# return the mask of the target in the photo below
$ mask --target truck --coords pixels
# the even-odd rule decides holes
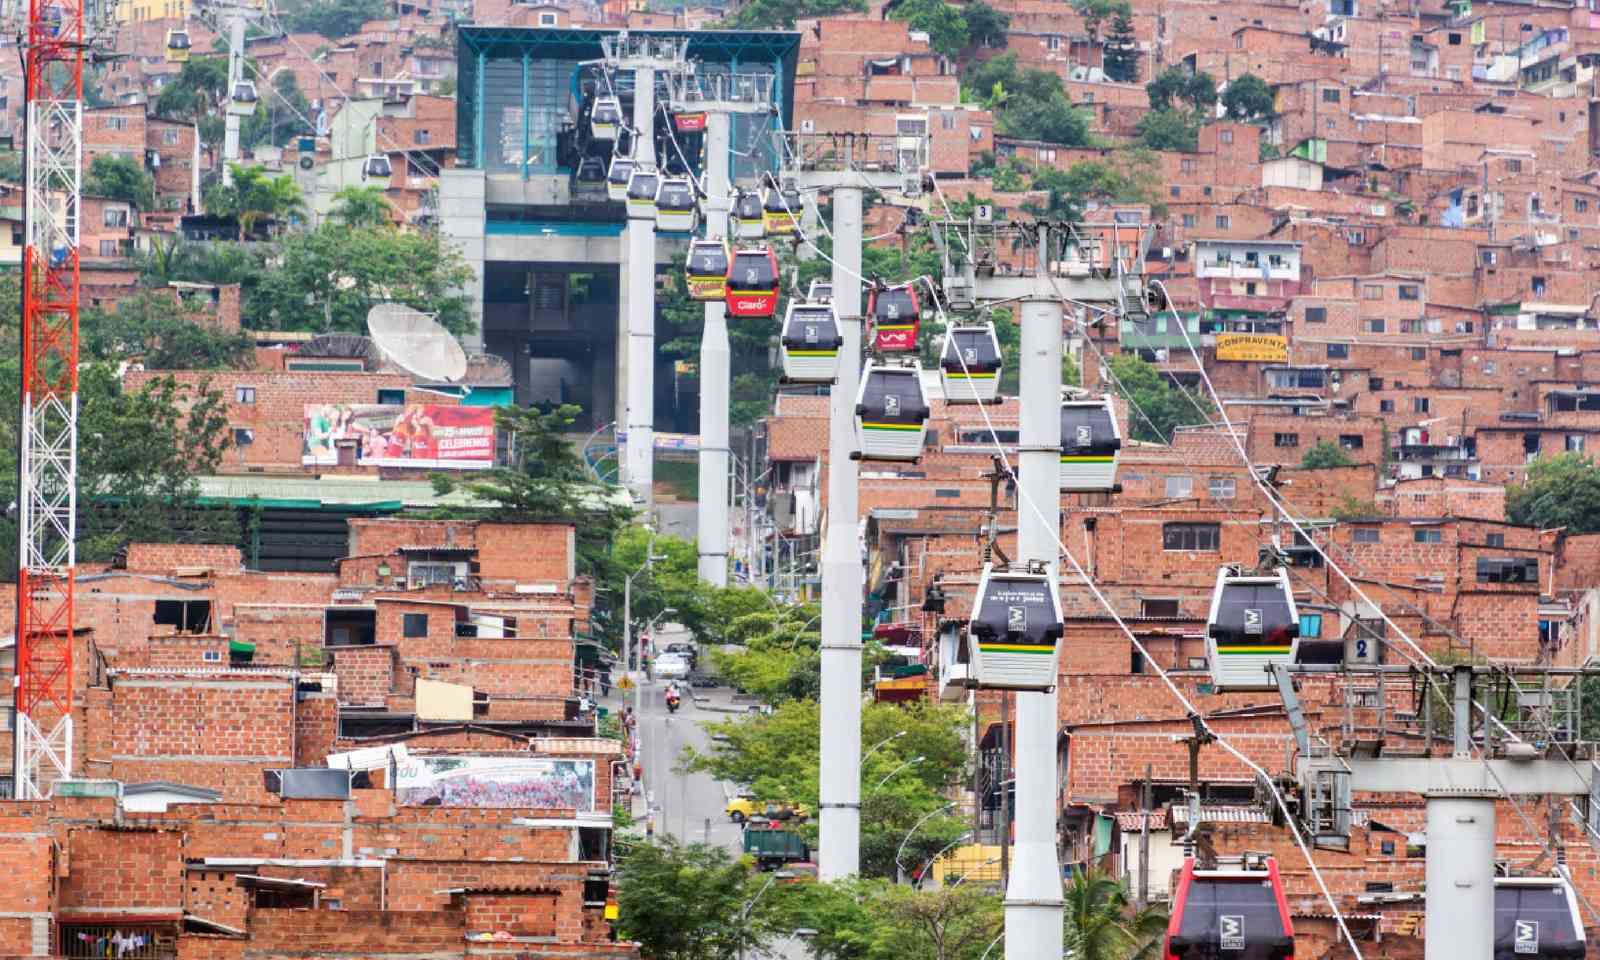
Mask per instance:
[[[753,823],[745,827],[743,835],[743,850],[746,855],[754,858],[760,870],[770,870],[789,864],[809,861],[812,852],[801,833],[773,825]]]

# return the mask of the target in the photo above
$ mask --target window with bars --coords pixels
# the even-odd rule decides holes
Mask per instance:
[[[1202,551],[1212,552],[1220,550],[1220,523],[1168,523],[1163,525],[1163,550],[1168,551]]]

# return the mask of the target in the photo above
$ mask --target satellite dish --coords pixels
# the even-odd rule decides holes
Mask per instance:
[[[370,309],[367,319],[368,330],[374,344],[383,357],[420,379],[441,382],[456,382],[466,373],[467,363],[465,353],[455,338],[429,315],[398,303],[380,303]]]
[[[511,364],[499,355],[486,353],[474,353],[467,358],[467,366],[466,381],[475,384],[510,385],[514,379]]]

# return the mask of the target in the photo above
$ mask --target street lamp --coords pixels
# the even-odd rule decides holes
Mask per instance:
[[[749,918],[756,904],[767,891],[777,880],[794,878],[795,874],[790,871],[779,870],[774,872],[764,885],[758,891],[741,909],[740,916],[740,927],[741,933],[739,949],[739,960],[745,960],[745,934],[747,930]]]
[[[911,838],[923,823],[935,816],[956,806],[957,802],[953,801],[941,807],[924,815],[913,826],[906,834],[897,849],[895,860],[898,872],[903,872],[902,858],[905,847]]]
[[[956,838],[940,850],[921,867],[912,881],[914,886],[920,883],[928,869],[947,852],[957,845],[973,838],[973,833],[969,832]]]
[[[861,759],[862,763],[878,749],[891,742],[907,734],[908,730],[900,730],[868,749]]]
[[[667,559],[664,554],[656,554],[654,550],[655,531],[650,527],[650,538],[647,545],[645,561],[638,569],[625,576],[624,591],[623,642],[623,676],[628,677],[632,654],[631,589],[633,580],[651,570],[654,561]],[[642,715],[642,675],[634,685],[634,713],[635,721],[634,740],[635,759],[642,769],[644,754],[642,749],[645,724],[638,722]],[[642,655],[638,658],[642,669]]]
[[[887,781],[903,770],[909,767],[924,761],[926,758],[923,756],[918,756],[906,761],[901,764],[884,777],[875,785],[874,790],[881,789]]]

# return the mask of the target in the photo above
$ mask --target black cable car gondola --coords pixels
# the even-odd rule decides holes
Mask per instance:
[[[921,457],[930,407],[922,384],[920,363],[914,361],[893,364],[869,361],[862,374],[855,408],[861,459],[915,461]]]
[[[908,283],[884,288],[874,288],[870,294],[867,312],[873,327],[875,349],[884,353],[916,351],[920,318],[920,304],[913,285]]]
[[[694,231],[697,221],[698,208],[694,183],[687,177],[666,177],[661,180],[655,199],[657,230],[664,233],[689,233]]]
[[[769,186],[762,205],[764,230],[767,235],[772,236],[792,235],[797,232],[802,200],[798,189],[791,184],[781,188],[775,185]]]
[[[590,114],[590,136],[594,141],[615,141],[622,118],[620,100],[614,96],[600,96],[595,99]]]
[[[611,161],[607,173],[606,181],[607,195],[611,200],[621,202],[627,199],[628,187],[635,164],[631,158],[624,156],[614,156]]]
[[[1292,665],[1297,651],[1299,634],[1299,616],[1286,570],[1279,568],[1271,575],[1244,575],[1227,566],[1219,569],[1208,616],[1207,643],[1213,682],[1218,689],[1247,689],[1273,686],[1273,678],[1266,668],[1268,664]],[[1194,549],[1194,545],[1181,543],[1162,545],[1169,550]]]
[[[733,214],[736,237],[740,239],[763,239],[766,234],[762,198],[756,193],[747,191],[739,194],[734,204]]]
[[[955,403],[981,403],[993,401],[998,395],[1001,366],[1001,350],[992,322],[976,325],[952,327],[947,333],[940,361],[941,379],[945,400]]]
[[[836,378],[843,338],[832,306],[828,303],[803,303],[791,300],[787,308],[780,341],[782,367],[786,381],[793,383],[832,383]]]
[[[1063,616],[1054,582],[1042,566],[1003,568],[984,567],[973,603],[969,643],[972,676],[980,688],[1048,691],[1057,683],[1058,645],[1063,633]]]
[[[388,183],[392,176],[392,165],[388,157],[383,154],[374,154],[369,156],[363,161],[362,174],[364,180],[374,183]]]
[[[1163,958],[1167,960],[1293,960],[1294,954],[1293,926],[1276,860],[1268,857],[1261,868],[1198,870],[1192,857],[1184,860],[1184,864],[1172,902]]]
[[[635,219],[654,219],[656,214],[656,195],[660,182],[660,176],[654,169],[635,166],[630,176],[627,191],[627,212],[629,217]]]
[[[1059,458],[1060,489],[1064,492],[1108,492],[1113,490],[1122,441],[1111,398],[1107,395],[1099,399],[1063,401],[1061,411],[1061,450]]]
[[[582,203],[599,203],[607,200],[607,179],[604,161],[598,157],[585,157],[578,164],[573,177],[573,194],[576,201]]]
[[[1496,877],[1495,882],[1494,960],[1557,960],[1579,960],[1586,956],[1586,934],[1572,888],[1560,877]]]
[[[814,303],[825,302],[831,302],[833,298],[833,289],[831,280],[812,279],[807,295],[807,300]]]
[[[779,272],[776,257],[769,246],[763,245],[739,249],[732,258],[726,280],[725,299],[729,316],[741,318],[769,318],[775,313],[779,289]]]
[[[692,240],[686,262],[686,287],[691,299],[703,302],[725,300],[726,283],[731,257],[726,240],[708,239]]]

